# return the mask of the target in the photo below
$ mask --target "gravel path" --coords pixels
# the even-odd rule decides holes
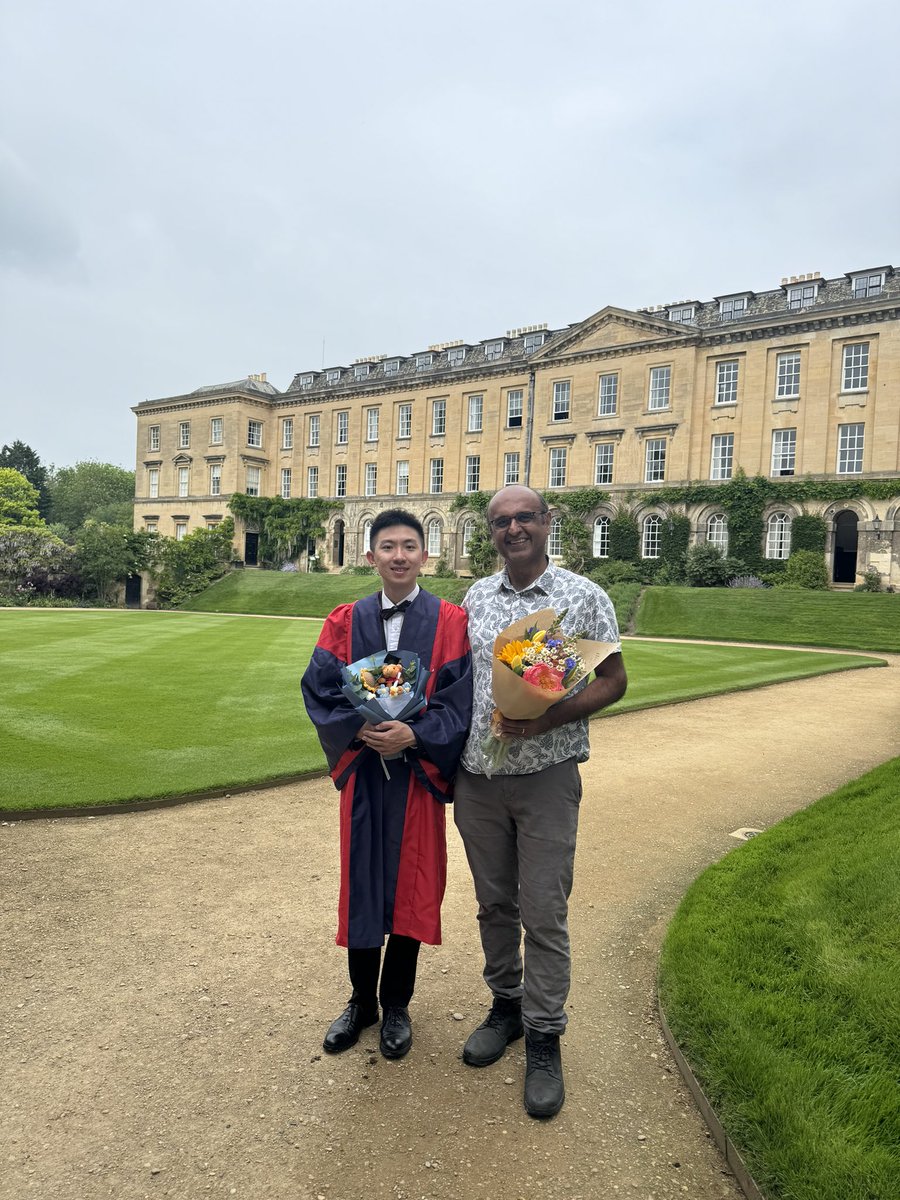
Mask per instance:
[[[462,1041],[486,1011],[471,884],[457,834],[452,830],[443,947],[423,948],[410,1056],[390,1063],[377,1054],[377,1026],[350,1052],[332,1059],[319,1051],[324,1030],[345,1000],[344,954],[332,945],[337,875],[337,802],[329,780],[320,780],[176,808],[110,817],[18,822],[0,827],[3,1121],[0,1136],[1,1200],[228,1196],[308,1200],[487,1200],[609,1198],[724,1200],[739,1194],[691,1101],[661,1038],[654,1010],[655,967],[664,930],[685,888],[704,867],[739,844],[729,835],[741,826],[764,828],[900,751],[900,656],[886,669],[855,671],[595,722],[593,756],[587,767],[571,918],[574,966],[569,1029],[564,1045],[568,1100],[559,1118],[543,1124],[527,1118],[520,1103],[525,1054],[520,1041],[498,1065],[476,1072],[458,1059]]]

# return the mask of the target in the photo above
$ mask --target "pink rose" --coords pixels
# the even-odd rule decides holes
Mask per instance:
[[[536,663],[528,667],[523,673],[523,677],[527,682],[544,690],[555,692],[563,690],[562,683],[564,677],[563,673],[543,663]]]

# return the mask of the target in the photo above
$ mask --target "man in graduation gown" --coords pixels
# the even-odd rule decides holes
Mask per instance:
[[[421,523],[410,513],[397,509],[379,513],[372,525],[367,559],[382,578],[383,590],[334,610],[325,622],[302,683],[304,703],[319,736],[336,787],[340,789],[340,886],[337,944],[347,947],[352,994],[345,1010],[331,1025],[323,1042],[325,1050],[335,1054],[357,1043],[361,1030],[379,1020],[378,1001],[384,1010],[379,1049],[386,1058],[399,1058],[408,1052],[412,1039],[408,1005],[413,993],[419,943],[440,944],[440,909],[446,881],[445,804],[451,800],[453,782],[470,724],[472,705],[471,663],[465,611],[419,588],[416,579],[427,557]],[[428,675],[425,709],[403,721],[366,722],[341,690],[341,668],[381,650],[414,650]],[[382,966],[381,955],[385,934],[388,938]]]

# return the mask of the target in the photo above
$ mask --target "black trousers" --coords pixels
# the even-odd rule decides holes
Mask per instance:
[[[382,968],[381,961],[381,947],[348,950],[349,975],[353,989],[352,999],[369,1009],[374,1008],[379,999],[382,1007],[406,1007],[413,995],[420,941],[406,936],[391,934],[388,938]]]

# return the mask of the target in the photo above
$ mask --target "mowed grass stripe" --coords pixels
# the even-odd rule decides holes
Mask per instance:
[[[300,700],[299,681],[318,635],[319,623],[218,615],[32,609],[0,611],[0,652],[6,685],[0,694],[0,728],[3,732],[3,770],[0,774],[0,810],[81,807],[251,785],[324,769],[324,758]],[[624,653],[630,677],[629,693],[610,713],[742,689],[807,675],[878,663],[865,657],[727,646],[626,642]]]
[[[900,596],[895,594],[815,592],[778,589],[699,589],[654,586],[644,592],[635,621],[635,633],[647,636],[709,638],[749,642],[768,642],[900,653]]]
[[[5,762],[0,784],[0,806],[6,809],[95,805],[257,783],[324,766],[315,735],[303,712],[298,685],[319,630],[315,623],[144,613],[31,612],[0,612],[0,644],[5,676],[17,683],[0,694]]]
[[[604,716],[659,705],[685,701],[856,668],[884,665],[884,661],[868,656],[799,650],[654,642],[626,639],[622,649],[630,683],[625,698],[599,715]]]

